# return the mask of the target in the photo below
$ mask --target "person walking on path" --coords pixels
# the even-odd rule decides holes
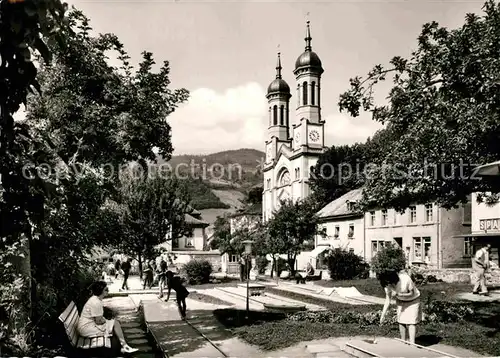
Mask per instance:
[[[241,256],[239,261],[240,277],[240,281],[243,282],[245,281],[245,275],[246,265],[245,258],[242,256]]]
[[[166,284],[167,276],[166,278],[167,268],[167,264],[164,260],[163,257],[160,262],[158,271],[159,285],[159,296],[160,300],[163,296],[163,290]]]
[[[490,267],[489,252],[491,248],[491,244],[485,244],[481,249],[477,251],[472,260],[473,275],[472,280],[474,284],[472,292],[473,294],[488,295],[488,290],[486,286],[486,282],[485,273]]]
[[[121,290],[129,290],[128,283],[127,281],[131,270],[130,258],[126,258],[124,262],[121,265],[121,269],[123,273],[123,282]]]
[[[111,337],[114,333],[121,343],[121,352],[130,354],[138,351],[138,349],[129,346],[126,341],[119,321],[114,319],[106,319],[103,317],[104,313],[104,307],[102,301],[109,291],[106,282],[102,281],[96,281],[91,286],[92,295],[85,304],[82,310],[77,326],[77,330],[82,337],[98,337],[102,336]]]
[[[167,271],[166,274],[167,282],[167,286],[168,290],[167,295],[165,302],[168,302],[172,288],[176,293],[176,299],[179,312],[182,320],[186,320],[186,299],[189,294],[189,292],[186,287],[182,283],[180,276],[174,276],[173,271]]]
[[[395,271],[388,271],[379,275],[379,280],[386,293],[386,297],[380,319],[380,323],[382,326],[393,296],[396,300],[397,310],[397,321],[399,324],[401,339],[405,341],[407,340],[411,343],[415,344],[416,330],[416,325],[420,323],[422,319],[422,309],[420,299],[420,292],[412,280],[410,276],[405,270],[399,272]]]
[[[147,265],[143,273],[144,273],[143,289],[146,289],[146,285],[150,290],[152,286],[154,278],[154,260],[150,260],[147,264]]]
[[[114,266],[115,270],[115,279],[117,279],[121,268],[121,261],[118,259],[117,259]]]

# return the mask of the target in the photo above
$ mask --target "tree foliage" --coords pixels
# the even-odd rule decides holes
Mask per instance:
[[[266,241],[267,230],[266,226],[258,217],[252,216],[239,216],[232,224],[236,227],[231,228],[231,222],[229,217],[217,217],[214,226],[214,238],[211,242],[211,248],[220,250],[221,254],[227,253],[240,255],[244,253],[245,249],[243,242],[249,240],[253,242],[252,247],[252,254],[255,256],[264,256],[268,253],[267,248],[267,239]]]
[[[75,279],[77,271],[87,263],[86,257],[91,247],[116,239],[120,226],[118,218],[106,204],[108,199],[116,200],[119,195],[119,175],[121,168],[133,160],[143,164],[156,157],[155,148],[168,159],[172,151],[170,127],[165,118],[188,96],[187,90],[169,90],[169,67],[166,61],[157,73],[152,71],[154,63],[151,53],[145,53],[137,71],[130,65],[127,54],[116,36],[108,34],[92,36],[88,20],[80,11],[74,10],[64,18],[64,8],[59,1],[17,2],[2,1],[0,28],[2,41],[1,124],[0,166],[2,197],[0,201],[2,263],[5,257],[20,257],[19,265],[27,263],[28,270],[20,274],[17,268],[5,273],[1,281],[14,282],[32,277],[35,283],[20,290],[34,299],[33,318],[39,319],[37,333],[62,306],[79,294],[67,281]],[[28,98],[26,120],[13,122],[12,115],[26,99],[30,85],[41,90],[41,95],[33,92]],[[115,53],[121,63],[120,69],[109,65],[108,58]],[[55,295],[37,295],[37,291],[50,292]],[[32,64],[38,59],[39,70]],[[19,307],[27,302],[16,302]],[[60,276],[65,271],[69,277]]]
[[[385,272],[394,271],[398,272],[402,270],[406,267],[406,259],[405,255],[403,251],[399,246],[393,244],[389,244],[379,250],[371,260],[371,269],[376,273],[377,277],[381,274]]]
[[[174,240],[184,236],[192,236],[192,229],[186,221],[186,215],[193,211],[189,204],[189,195],[177,179],[169,179],[159,176],[134,178],[134,174],[123,177],[121,187],[119,201],[114,207],[119,216],[120,230],[120,236],[115,244],[122,251],[138,258],[140,266],[145,259],[151,259],[156,246],[168,240]]]
[[[316,235],[324,233],[317,228],[319,223],[316,208],[313,202],[309,200],[299,201],[293,201],[290,200],[282,202],[280,208],[273,213],[273,217],[266,223],[267,226],[266,249],[273,257],[274,262],[277,255],[286,254],[293,276],[295,272],[295,260],[297,255],[313,243]]]
[[[425,24],[418,38],[418,46],[409,59],[394,56],[388,69],[378,64],[365,78],[357,77],[351,79],[351,88],[340,96],[339,107],[356,118],[362,110],[371,112],[373,119],[391,127],[395,138],[384,157],[383,165],[371,169],[364,195],[364,202],[367,206],[374,205],[403,209],[411,203],[434,201],[447,208],[466,201],[469,193],[489,191],[498,192],[500,188],[498,181],[479,180],[473,177],[474,165],[496,160],[500,157],[500,122],[499,118],[500,100],[500,6],[492,0],[488,0],[483,7],[485,15],[466,14],[464,26],[451,30],[440,26],[435,22]],[[388,78],[392,76],[393,86],[389,93],[387,105],[376,105],[374,99],[375,86]]]

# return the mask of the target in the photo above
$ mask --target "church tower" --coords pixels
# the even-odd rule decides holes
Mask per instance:
[[[297,90],[297,102],[296,115],[298,119],[304,118],[308,119],[311,123],[321,123],[320,95],[321,89],[321,76],[324,71],[319,57],[316,53],[312,51],[310,28],[309,21],[307,21],[306,35],[305,40],[306,43],[305,50],[296,60],[294,74],[296,76]]]
[[[309,21],[307,22],[304,52],[297,58],[293,72],[296,78],[297,96],[297,106],[292,124],[289,120],[289,104],[291,96],[289,85],[282,79],[282,69],[280,55],[278,53],[278,62],[276,68],[276,79],[269,85],[266,97],[269,105],[269,123],[265,145],[266,157],[263,167],[264,184],[263,193],[263,220],[267,222],[286,199],[296,201],[304,199],[311,194],[310,184],[309,180],[311,173],[319,158],[326,148],[324,144],[324,122],[321,118],[320,97],[321,85],[320,81],[323,70],[321,61],[316,53],[312,51]]]
[[[272,81],[268,87],[266,98],[268,99],[269,109],[269,117],[268,140],[272,140],[274,136],[280,141],[287,141],[289,138],[289,101],[291,96],[290,92],[290,88],[286,81],[282,79],[281,70],[282,70],[280,54],[279,52],[278,55],[276,69],[276,78]]]

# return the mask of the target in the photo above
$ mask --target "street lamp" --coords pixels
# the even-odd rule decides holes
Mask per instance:
[[[252,247],[253,241],[251,240],[246,240],[241,243],[243,243],[245,247],[246,261],[246,278],[247,282],[246,297],[246,319],[250,318],[249,317],[249,270],[251,258]]]

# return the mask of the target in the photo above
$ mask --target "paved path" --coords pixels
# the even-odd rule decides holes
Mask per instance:
[[[136,353],[132,357],[139,358],[159,358],[164,356],[156,350],[148,340],[145,328],[142,325],[140,315],[132,299],[128,297],[114,297],[106,299],[105,298],[104,305],[115,312],[124,332],[125,337],[129,345],[140,350]]]
[[[212,311],[218,308],[218,306],[193,300],[187,298],[187,322],[181,321],[175,302],[149,301],[143,301],[145,321],[165,355],[171,358],[203,357],[207,358],[232,357],[263,357],[262,352],[257,348],[246,343],[233,335],[231,331],[222,326],[213,315]]]
[[[357,337],[348,337],[330,338],[305,342],[301,342],[293,346],[277,351],[270,352],[265,356],[269,358],[274,357],[302,358],[305,357],[312,357],[312,351],[321,351],[326,353],[317,355],[320,357],[328,357],[343,358],[354,357],[342,350],[344,349],[346,343],[350,343],[361,340],[368,339],[372,339],[375,337],[359,336]],[[475,352],[464,349],[442,344],[429,345],[429,348],[457,357],[484,357]],[[328,349],[318,349],[320,346],[328,346]],[[377,337],[377,339],[384,339],[384,337]],[[397,352],[394,352],[398,358]]]

